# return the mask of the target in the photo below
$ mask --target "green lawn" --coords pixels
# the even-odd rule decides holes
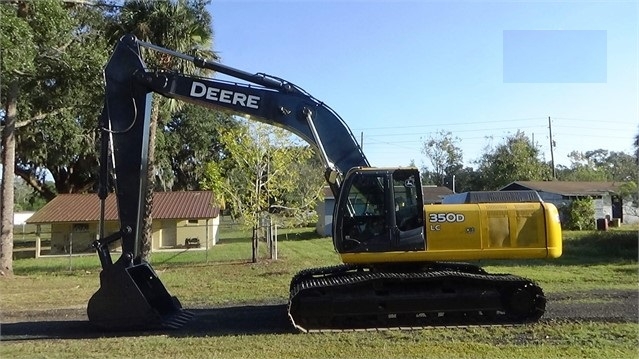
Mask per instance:
[[[315,238],[312,228],[295,231],[280,235],[278,261],[261,260],[255,264],[250,263],[251,247],[249,239],[240,237],[224,240],[208,251],[198,250],[188,250],[153,254],[151,260],[153,266],[169,291],[180,298],[185,305],[215,305],[233,302],[247,302],[265,300],[287,300],[289,281],[296,272],[304,268],[338,264],[339,258],[333,249],[330,238]],[[560,292],[568,290],[617,289],[634,290],[638,288],[637,243],[637,233],[633,231],[603,232],[566,232],[564,243],[564,253],[561,258],[553,260],[505,261],[486,261],[480,264],[490,272],[510,273],[536,280],[547,293]],[[0,281],[0,289],[3,293],[2,308],[6,310],[22,309],[26,298],[38,298],[39,306],[84,305],[99,284],[100,265],[96,255],[73,257],[26,259],[14,261],[16,280]],[[261,258],[266,258],[265,244],[261,243]]]
[[[447,329],[441,328],[404,332],[346,333],[301,335],[297,334],[269,334],[177,337],[165,334],[115,338],[46,340],[3,342],[0,348],[0,357],[22,358],[45,357],[133,357],[137,358],[178,357],[208,358],[213,357],[255,357],[268,358],[307,357],[340,357],[523,358],[636,358],[639,328],[637,323],[543,322],[537,325],[464,329]],[[264,301],[286,302],[289,280],[299,269],[340,263],[329,238],[315,238],[310,228],[281,235],[278,261],[261,260],[254,264],[250,263],[251,251],[250,241],[241,235],[225,239],[207,252],[194,250],[153,254],[151,263],[169,291],[179,297],[185,307],[210,307],[233,303],[252,303]],[[535,280],[549,293],[597,289],[638,289],[637,231],[631,230],[605,232],[565,232],[564,255],[557,260],[511,261],[489,261],[482,263],[490,272],[505,272],[525,276]],[[14,261],[15,278],[0,280],[1,310],[6,311],[77,307],[85,306],[89,298],[99,285],[99,263],[96,255],[86,257],[25,259]]]
[[[571,323],[554,323],[515,327],[502,327],[467,329],[432,329],[416,331],[396,331],[355,333],[254,335],[175,337],[165,335],[75,340],[45,340],[4,343],[0,347],[0,355],[4,358],[168,358],[489,358],[493,359],[508,358],[532,359],[549,358],[606,358],[613,359],[637,357],[637,324]]]

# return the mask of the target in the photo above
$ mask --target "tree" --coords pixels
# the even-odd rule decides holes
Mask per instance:
[[[498,189],[514,181],[522,181],[547,180],[551,178],[551,171],[550,166],[542,161],[539,157],[540,153],[538,148],[534,147],[531,141],[523,132],[519,132],[506,138],[503,144],[499,145],[493,149],[487,149],[485,153],[481,156],[478,162],[479,166],[478,170],[481,174],[481,180],[485,189],[492,190]]]
[[[0,238],[0,272],[4,275],[12,275],[12,270],[14,191],[14,178],[16,173],[30,182],[32,178],[24,175],[19,166],[21,160],[16,155],[16,143],[20,143],[21,136],[18,129],[27,125],[57,116],[68,116],[72,114],[74,102],[73,97],[67,97],[69,80],[64,76],[57,76],[63,72],[73,78],[73,66],[79,64],[73,51],[78,49],[77,40],[84,37],[83,31],[74,32],[81,16],[73,16],[82,12],[83,7],[67,6],[62,2],[50,0],[37,2],[21,1],[0,4],[0,47],[2,51],[1,73],[2,77],[0,102],[3,108],[2,149],[3,173],[1,187],[2,199],[1,203],[2,231]]]
[[[571,167],[560,167],[558,178],[565,181],[627,181],[635,178],[639,171],[639,167],[632,155],[621,152],[610,151],[602,149],[588,151],[584,152],[573,151],[568,155],[571,160]]]
[[[422,152],[430,162],[432,170],[423,169],[424,173],[428,174],[428,179],[437,185],[447,185],[452,188],[452,176],[459,170],[463,168],[462,162],[463,158],[462,150],[456,145],[460,140],[456,137],[452,137],[452,133],[441,130],[434,135],[432,135],[423,143]]]
[[[104,15],[97,7],[70,4],[64,5],[57,1],[49,2],[29,2],[28,10],[35,13],[45,11],[47,5],[58,10],[56,14],[36,15],[31,16],[29,22],[36,51],[32,59],[34,67],[33,71],[22,73],[20,82],[22,86],[18,111],[20,115],[16,127],[16,173],[48,201],[58,193],[83,192],[93,188],[97,163],[95,152],[95,129],[101,105],[102,89],[102,68],[107,58],[106,41],[103,37]],[[46,183],[47,175],[54,178],[54,187]]]
[[[30,186],[20,177],[16,177],[14,185],[14,209],[16,212],[23,211],[35,211],[39,209],[46,204],[45,200]]]
[[[257,234],[260,222],[266,213],[276,208],[290,210],[294,204],[304,206],[298,210],[304,210],[312,201],[300,197],[310,193],[314,200],[318,195],[320,186],[314,191],[298,191],[303,186],[298,186],[300,174],[294,173],[296,164],[307,161],[314,155],[310,146],[300,146],[290,133],[280,128],[260,123],[244,123],[243,126],[226,130],[220,138],[228,150],[229,155],[221,162],[212,162],[208,164],[205,178],[201,187],[214,191],[218,204],[228,206],[233,217],[241,219],[243,224],[253,228],[252,251],[253,262],[257,261],[258,238]]]
[[[456,171],[454,181],[455,179],[455,193],[479,190],[486,187],[485,186],[482,181],[482,177],[480,173],[476,171],[471,167],[465,167]]]
[[[206,176],[202,184],[203,188],[213,190],[219,203],[226,204],[234,218],[241,219],[246,226],[253,227],[258,224],[259,215],[267,211],[275,205],[283,207],[294,205],[305,205],[310,201],[302,198],[287,203],[285,198],[292,198],[291,194],[299,189],[298,175],[292,170],[297,162],[305,162],[314,155],[310,147],[301,145],[291,137],[290,133],[282,129],[264,124],[243,122],[242,126],[224,131],[220,138],[230,153],[222,162],[212,162],[207,165]],[[315,195],[315,191],[311,190],[307,192]]]
[[[639,172],[639,165],[637,164],[633,155],[622,152],[610,151],[605,159],[605,161],[602,165],[602,168],[605,168],[611,181],[627,181],[635,178]]]
[[[558,165],[557,178],[563,181],[606,181],[608,176],[606,173],[595,166],[594,162],[590,160],[583,153],[576,151],[572,151],[568,156],[571,161],[571,167],[559,166]]]
[[[226,155],[226,150],[219,139],[221,130],[237,127],[237,121],[230,115],[219,111],[215,111],[196,105],[187,104],[181,109],[172,115],[168,122],[163,126],[162,130],[157,132],[156,149],[157,158],[156,165],[157,190],[199,190],[204,173],[206,163],[219,161]]]
[[[114,42],[123,35],[130,33],[145,41],[180,52],[185,53],[195,50],[202,50],[209,58],[214,57],[211,50],[213,38],[212,25],[212,19],[205,6],[211,2],[207,0],[136,0],[125,2],[120,12],[115,15],[113,25],[109,31],[110,39]],[[153,194],[156,177],[156,167],[155,144],[157,129],[162,127],[171,114],[179,106],[177,102],[155,96],[152,104],[151,115],[147,178],[148,190],[145,199],[145,222],[144,237],[140,244],[140,252],[143,259],[149,259],[152,240],[152,225],[151,210]],[[169,55],[151,51],[145,51],[144,55],[147,66],[173,70],[177,70],[183,73],[204,74],[206,70],[198,70],[191,64]]]
[[[311,218],[309,214],[315,213],[315,206],[318,201],[324,201],[323,190],[325,184],[324,171],[325,167],[318,156],[313,155],[305,160],[302,158],[292,163],[288,171],[296,181],[295,185],[288,191],[281,196],[282,208],[281,212],[289,220],[287,224],[295,226],[300,225],[306,225],[311,222],[316,222],[315,214]]]

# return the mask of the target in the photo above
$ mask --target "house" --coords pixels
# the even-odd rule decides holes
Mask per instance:
[[[13,229],[14,239],[24,239],[26,235],[28,235],[35,232],[37,226],[29,225],[25,222],[36,212],[30,211],[25,211],[23,212],[14,212],[13,221]]]
[[[624,182],[580,182],[558,181],[515,181],[500,189],[501,191],[524,190],[534,190],[538,192],[543,201],[552,203],[559,208],[568,205],[573,199],[589,197],[593,199],[595,210],[595,220],[601,218],[615,219],[618,218],[621,222],[628,223],[635,223],[639,222],[639,218],[636,208],[632,207],[632,203],[631,199],[624,199],[619,196],[620,189]]]
[[[13,221],[14,228],[15,227],[20,226],[25,226],[27,221],[35,212],[30,211],[27,211],[23,212],[14,212]]]
[[[209,191],[185,191],[181,192],[154,192],[152,212],[152,250],[197,246],[204,247],[215,245],[217,237],[217,230],[219,223],[219,208],[213,204],[213,193]],[[93,251],[91,244],[99,233],[100,202],[97,194],[60,194],[34,214],[27,220],[27,224],[50,225],[51,231],[51,254],[76,253]],[[105,236],[120,230],[115,195],[110,193],[105,202]],[[118,242],[112,248],[120,247]]]
[[[332,223],[333,213],[336,201],[329,187],[327,185],[324,189],[324,201],[320,201],[317,206],[316,209],[318,216],[318,221],[316,225],[316,229],[317,233],[323,236],[330,236],[332,233]],[[424,204],[433,204],[442,203],[443,198],[448,195],[453,193],[451,189],[443,186],[425,185],[422,188],[423,200]]]

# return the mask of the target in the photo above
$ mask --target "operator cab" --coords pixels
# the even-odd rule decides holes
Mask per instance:
[[[339,253],[406,251],[421,251],[425,249],[423,210],[421,183],[418,170],[414,168],[393,169],[357,168],[348,172],[342,186],[334,214],[333,229],[334,246]]]

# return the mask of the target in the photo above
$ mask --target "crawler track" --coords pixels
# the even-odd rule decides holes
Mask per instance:
[[[376,330],[404,328],[410,329],[437,326],[469,326],[524,323],[537,321],[544,313],[546,300],[540,287],[528,279],[506,274],[489,274],[476,266],[460,263],[426,263],[416,267],[374,267],[347,265],[303,270],[291,280],[288,314],[293,325],[300,331]]]

